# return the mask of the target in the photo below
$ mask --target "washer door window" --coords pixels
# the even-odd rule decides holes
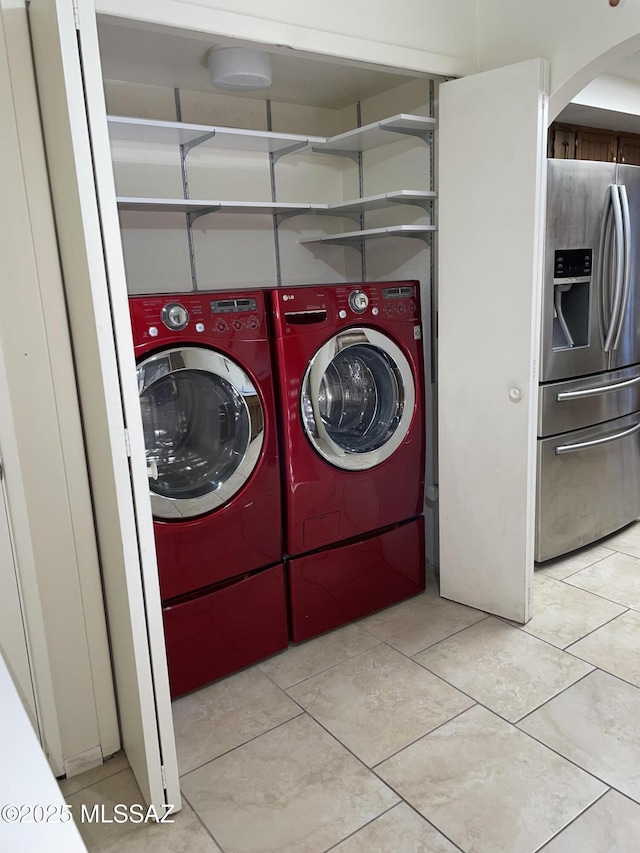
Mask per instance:
[[[389,458],[405,439],[412,419],[415,401],[415,383],[408,360],[396,344],[382,333],[366,328],[352,328],[333,337],[317,351],[307,368],[301,387],[301,412],[304,429],[313,446],[324,459],[337,467],[348,470],[360,470],[372,468]]]
[[[162,351],[142,361],[137,370],[153,515],[162,519],[186,518],[201,515],[223,505],[240,490],[258,463],[264,438],[264,414],[257,392],[249,376],[237,363],[219,353],[195,346]]]

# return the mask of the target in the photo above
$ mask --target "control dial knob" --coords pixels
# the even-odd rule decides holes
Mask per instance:
[[[349,294],[349,305],[353,312],[360,314],[364,312],[368,306],[369,302],[369,298],[363,291],[355,290]]]
[[[162,309],[162,320],[165,326],[171,330],[179,331],[185,328],[189,320],[189,315],[186,309],[180,303],[169,303]]]

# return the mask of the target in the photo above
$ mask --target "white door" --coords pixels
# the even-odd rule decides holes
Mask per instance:
[[[17,577],[15,559],[9,523],[4,486],[4,474],[0,458],[0,536],[0,653],[3,657],[34,728],[39,733],[31,670],[26,639],[26,631]]]
[[[92,0],[79,0],[76,16],[71,0],[32,0],[29,10],[36,74],[80,394],[102,566],[123,745],[144,797],[159,810],[163,802],[180,806],[180,798],[162,620],[142,428],[122,254],[108,139],[95,16]]]
[[[545,194],[546,62],[533,60],[446,83],[440,87],[439,274],[439,456],[441,593],[446,597],[522,623],[531,617],[535,507],[535,478],[538,363]]]

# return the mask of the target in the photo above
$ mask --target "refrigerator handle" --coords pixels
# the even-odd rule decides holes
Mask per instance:
[[[598,259],[596,285],[598,289],[600,308],[599,312],[601,339],[603,347],[606,339],[611,317],[611,270],[610,259],[612,212],[612,200],[616,185],[610,185],[602,217],[598,254]]]
[[[631,260],[630,256],[631,238],[631,228],[629,204],[625,185],[619,185],[618,189],[621,205],[623,228],[624,258],[624,269],[622,295],[621,300],[620,309],[614,341],[611,349],[616,350],[619,342],[627,307],[630,288],[631,270]]]
[[[630,436],[640,431],[640,421],[632,427],[611,435],[589,441],[565,445],[560,445],[555,448],[555,454],[559,455],[599,446]]]
[[[631,379],[608,385],[583,389],[569,392],[560,392],[555,395],[556,401],[560,402],[568,400],[597,396],[601,394],[617,391],[634,385],[640,383],[640,375]]]
[[[611,196],[615,229],[615,288],[613,296],[613,304],[611,308],[610,320],[603,348],[606,353],[614,349],[613,342],[617,332],[622,303],[624,284],[624,231],[621,199],[616,185],[611,185]]]

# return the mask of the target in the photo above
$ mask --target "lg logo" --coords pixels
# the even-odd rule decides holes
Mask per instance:
[[[285,301],[292,300],[295,298],[293,294],[284,294],[282,298],[284,302]]]

